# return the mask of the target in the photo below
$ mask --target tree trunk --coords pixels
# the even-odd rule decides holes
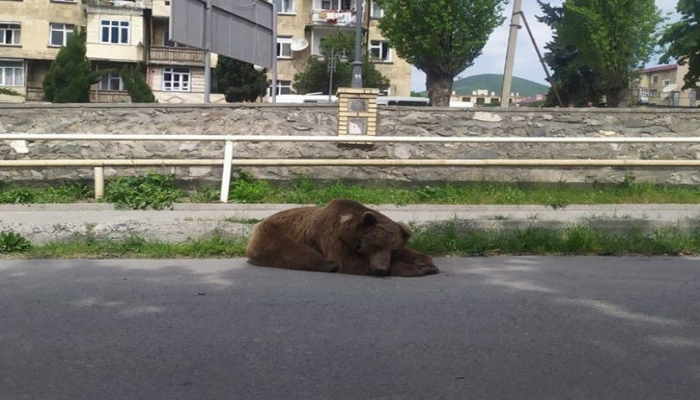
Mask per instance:
[[[453,80],[453,76],[431,72],[426,72],[426,83],[428,94],[432,106],[443,107],[449,107],[450,99],[452,91]]]

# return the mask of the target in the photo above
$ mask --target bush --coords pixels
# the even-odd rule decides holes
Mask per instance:
[[[183,196],[182,191],[176,187],[174,175],[166,175],[150,173],[144,176],[126,177],[119,177],[109,183],[105,191],[104,201],[115,203],[117,207],[121,208],[136,209],[145,209],[150,208],[158,210],[171,207],[173,203],[180,200]]]

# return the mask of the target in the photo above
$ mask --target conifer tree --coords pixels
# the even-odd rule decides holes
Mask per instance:
[[[69,38],[66,45],[60,49],[55,60],[53,61],[43,82],[44,97],[48,101],[56,103],[84,103],[89,102],[90,85],[98,82],[101,73],[93,72],[89,61],[86,57],[86,33],[84,29],[78,29]]]

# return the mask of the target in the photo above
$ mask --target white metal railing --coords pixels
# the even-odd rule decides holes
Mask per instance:
[[[95,198],[101,198],[104,193],[104,166],[134,167],[143,166],[223,166],[220,201],[226,203],[228,199],[232,165],[247,166],[422,166],[426,167],[449,166],[493,167],[497,166],[520,167],[530,166],[551,167],[619,167],[624,166],[647,167],[700,167],[700,160],[582,159],[381,159],[233,159],[233,145],[239,142],[322,142],[345,143],[548,143],[556,144],[607,143],[673,143],[700,144],[700,137],[513,137],[446,137],[380,136],[355,135],[347,136],[297,136],[275,135],[181,135],[129,134],[58,134],[0,133],[0,140],[48,140],[151,141],[221,141],[225,142],[223,159],[71,159],[49,160],[0,160],[0,167],[94,167]]]

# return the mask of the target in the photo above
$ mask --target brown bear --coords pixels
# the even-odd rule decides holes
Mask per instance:
[[[411,233],[406,225],[395,222],[384,215],[353,200],[337,199],[322,207],[300,207],[279,212],[265,219],[254,228],[246,250],[249,263],[254,265],[301,270],[333,272],[352,274],[385,276],[389,275],[411,277],[439,273],[431,257],[405,247]]]

